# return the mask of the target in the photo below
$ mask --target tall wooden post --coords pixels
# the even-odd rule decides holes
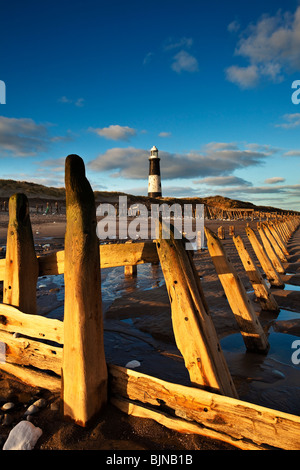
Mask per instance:
[[[202,387],[221,394],[232,397],[237,397],[237,393],[226,362],[204,297],[199,278],[191,258],[186,251],[182,241],[174,237],[174,228],[171,224],[170,231],[165,229],[164,223],[160,221],[159,233],[156,241],[157,249],[169,296],[171,307],[173,329],[176,343],[183,356],[192,383],[196,386]]]
[[[243,265],[246,272],[252,285],[255,294],[263,310],[267,310],[279,312],[279,308],[275,299],[263,278],[260,273],[252,257],[246,248],[242,239],[240,236],[234,236],[233,239],[235,245]]]
[[[246,233],[252,246],[257,258],[271,285],[271,286],[283,288],[284,284],[279,274],[274,267],[272,263],[258,239],[254,231],[250,227],[246,227]]]
[[[208,249],[232,311],[234,314],[240,329],[247,350],[260,353],[266,353],[269,348],[268,341],[242,283],[233,266],[227,257],[221,242],[213,232],[207,228],[205,228]]]
[[[23,194],[15,194],[9,198],[9,218],[7,236],[6,261],[3,295],[3,302],[19,308],[23,313],[36,314],[36,287],[38,276],[38,261],[36,257],[29,213],[29,206],[27,197]]]
[[[101,286],[99,244],[96,233],[96,209],[93,191],[85,175],[85,167],[82,159],[76,155],[70,155],[66,158],[65,167],[66,206],[65,263],[64,277],[65,285],[64,338],[62,384],[63,411],[65,416],[69,417],[83,427],[101,410],[107,399],[107,370],[104,349],[101,292]]]
[[[223,240],[224,238],[225,240],[225,230],[223,226],[219,226],[221,227],[218,227],[218,235],[219,239]]]

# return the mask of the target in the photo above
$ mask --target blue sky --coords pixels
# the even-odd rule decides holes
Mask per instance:
[[[208,196],[218,194],[263,205],[271,205],[285,209],[300,210],[300,105],[292,103],[292,83],[300,78],[300,4],[299,0],[269,1],[135,0],[84,0],[36,0],[20,1],[13,0],[1,3],[0,34],[0,79],[6,83],[6,104],[0,104],[0,178],[31,181],[53,186],[64,186],[64,160],[69,153],[77,153],[84,159],[89,180],[95,190],[118,191],[147,195],[148,157],[150,148],[156,144],[160,154],[163,196]]]

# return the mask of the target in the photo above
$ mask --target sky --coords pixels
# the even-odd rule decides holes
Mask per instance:
[[[218,195],[289,210],[300,210],[300,0],[252,0],[150,0],[58,0],[1,0],[0,16],[0,178],[34,182],[57,187],[64,187],[64,163],[67,155],[75,153],[84,159],[87,176],[94,190],[121,191],[138,195],[147,195],[149,155],[154,144],[159,150],[163,197],[202,197]]]

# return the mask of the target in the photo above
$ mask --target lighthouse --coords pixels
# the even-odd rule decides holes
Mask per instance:
[[[148,196],[151,197],[161,197],[162,195],[161,187],[160,166],[160,159],[158,156],[158,149],[154,146],[153,146],[150,151],[149,163],[149,167],[148,190]]]

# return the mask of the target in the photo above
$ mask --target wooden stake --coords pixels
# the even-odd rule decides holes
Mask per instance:
[[[233,239],[235,245],[243,265],[246,272],[252,285],[255,294],[263,310],[267,310],[279,312],[279,308],[275,299],[271,292],[260,273],[252,257],[247,250],[241,237],[239,236],[234,236]]]
[[[67,222],[65,238],[65,269],[64,273],[65,287],[64,336],[62,387],[63,407],[64,415],[70,418],[83,427],[101,410],[107,399],[107,370],[104,351],[101,294],[101,284],[99,250],[99,244],[96,233],[96,213],[94,195],[91,187],[85,176],[85,167],[82,159],[76,155],[68,155],[65,164],[66,214]]]
[[[287,260],[282,250],[277,241],[273,235],[270,229],[269,225],[263,224],[262,223],[262,227],[266,235],[270,242],[270,243],[274,250],[277,256],[281,262],[287,263]]]
[[[219,239],[223,240],[224,238],[225,240],[225,230],[223,226],[219,226],[221,227],[218,227],[218,235]]]
[[[257,258],[271,285],[271,286],[283,288],[284,284],[265,251],[263,247],[257,238],[255,233],[250,227],[246,227],[246,233],[252,246]]]
[[[272,263],[277,272],[283,274],[285,273],[285,270],[280,260],[276,254],[273,248],[262,227],[261,226],[258,230],[266,252]]]
[[[200,285],[199,275],[196,276],[194,268],[181,240],[174,238],[174,226],[170,226],[170,234],[165,229],[165,224],[160,220],[160,229],[157,241],[157,249],[170,300],[174,333],[176,343],[183,356],[192,383],[196,386],[208,389],[232,397],[237,397],[237,393],[220,346],[215,329],[206,304]]]
[[[133,277],[137,276],[137,266],[135,265],[124,266],[124,273],[125,277]]]
[[[282,239],[285,245],[287,242],[286,236],[283,230],[282,223],[280,222],[276,222],[275,225],[275,227],[277,231]]]
[[[265,353],[269,350],[269,345],[265,334],[262,328],[252,305],[248,297],[244,287],[240,279],[233,266],[227,257],[224,248],[216,235],[210,229],[205,228],[208,249],[220,280],[231,308],[235,316],[245,343],[247,350],[255,352]]]
[[[28,199],[24,194],[15,194],[9,198],[9,218],[7,236],[7,241],[3,297],[3,303],[9,304],[19,308],[24,313],[36,314],[36,287],[38,276],[38,263],[35,252],[32,230],[30,221]]]
[[[278,230],[277,232],[276,226],[272,223],[274,222],[270,222],[269,225],[269,229],[276,240],[281,249],[285,256],[289,256],[289,253],[286,248],[282,238],[279,232]]]

